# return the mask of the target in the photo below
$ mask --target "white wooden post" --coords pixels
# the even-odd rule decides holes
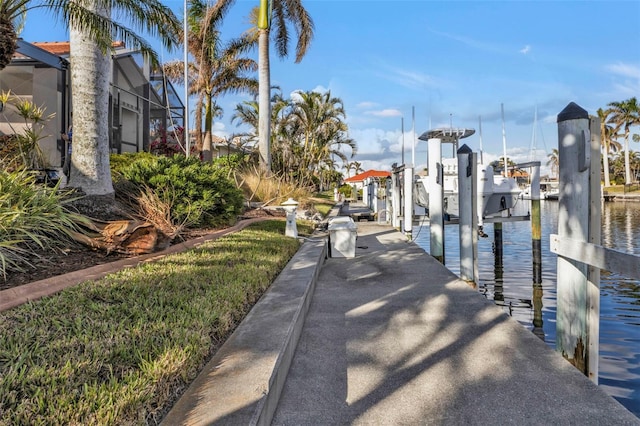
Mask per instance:
[[[400,220],[401,216],[401,196],[399,178],[399,171],[395,169],[394,170],[391,177],[391,186],[392,184],[391,193],[391,223],[394,228],[399,230],[401,222]]]
[[[430,255],[442,263],[445,263],[443,198],[442,151],[442,141],[438,138],[430,138],[428,142],[428,185],[429,209],[430,235]]]
[[[477,172],[476,155],[474,155],[469,147],[465,144],[457,150],[458,168],[458,191],[459,213],[459,232],[460,254],[460,278],[468,282],[472,282],[477,284],[476,278],[477,242],[477,205],[476,198],[477,194],[476,187]]]
[[[413,167],[405,167],[404,174],[404,222],[404,232],[410,239],[412,234],[413,218]]]
[[[597,245],[601,245],[602,223],[602,195],[600,151],[601,147],[601,133],[600,120],[597,116],[590,119],[591,148],[590,187],[590,204],[589,243]],[[588,266],[588,276],[589,324],[589,367],[588,371],[589,377],[594,383],[598,384],[599,364],[599,334],[600,312],[600,268],[593,266]]]
[[[594,230],[591,214],[594,209],[599,210],[599,200],[594,204],[590,187],[593,157],[598,155],[599,150],[594,152],[590,132],[588,112],[572,102],[557,117],[558,127],[559,177],[560,193],[559,197],[558,234],[560,239],[565,238],[585,242],[591,241],[590,232]],[[588,369],[593,368],[593,358],[598,358],[598,352],[590,353],[595,336],[590,333],[596,326],[598,313],[592,314],[591,307],[594,303],[599,307],[599,301],[589,299],[599,298],[599,292],[591,291],[588,273],[589,267],[585,264],[559,255],[557,261],[557,317],[556,348],[565,358],[586,375],[597,382],[597,371],[592,372]],[[597,180],[599,185],[600,176],[598,171]]]

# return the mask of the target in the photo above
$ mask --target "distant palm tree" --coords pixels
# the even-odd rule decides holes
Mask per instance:
[[[597,110],[597,114],[600,120],[601,144],[603,152],[604,183],[605,187],[611,186],[610,181],[609,158],[610,148],[612,136],[615,134],[615,129],[607,123],[608,117],[611,113],[611,109],[604,110],[601,108]]]
[[[640,124],[640,108],[635,97],[633,97],[625,101],[608,103],[610,110],[609,123],[614,124],[616,134],[619,130],[624,129],[625,171],[625,183],[629,185],[632,181],[629,152],[629,135],[631,126]]]
[[[227,45],[223,46],[219,29],[227,12],[232,4],[228,2],[218,2],[212,5],[200,0],[190,0],[189,17],[188,47],[194,61],[189,64],[190,76],[194,77],[189,83],[189,93],[199,95],[197,111],[198,115],[196,136],[198,143],[202,148],[202,160],[209,163],[212,159],[212,143],[213,121],[217,113],[221,113],[221,109],[213,100],[223,94],[245,91],[257,93],[258,83],[256,79],[245,74],[257,70],[257,64],[253,59],[240,57],[254,46],[255,40],[248,35],[232,40]],[[184,84],[184,65],[181,60],[167,63],[163,67],[167,75],[172,81]],[[201,137],[202,126],[202,116],[204,116],[204,141]]]
[[[546,165],[551,167],[552,177],[558,177],[559,165],[559,153],[558,149],[553,148],[551,153],[547,155],[549,159],[546,164]]]
[[[302,162],[300,166],[303,170],[317,174],[324,168],[333,168],[335,158],[339,158],[344,163],[356,154],[357,148],[356,142],[347,136],[347,126],[345,122],[346,115],[341,99],[331,96],[330,90],[324,93],[311,92],[298,92],[296,96],[292,101],[292,106],[290,120],[292,125],[298,132],[298,138],[302,151]],[[348,154],[342,153],[342,148],[348,148]]]

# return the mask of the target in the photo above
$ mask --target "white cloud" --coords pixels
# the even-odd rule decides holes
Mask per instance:
[[[526,55],[527,54],[531,51],[531,46],[529,45],[527,45],[519,51],[521,53]]]
[[[640,79],[640,66],[623,63],[619,62],[615,64],[606,65],[606,69],[612,73],[618,75],[631,78]]]
[[[607,65],[605,69],[613,75],[613,80],[614,96],[627,97],[637,96],[640,91],[640,66],[618,62],[619,63]]]
[[[402,116],[402,112],[396,109],[382,109],[384,110],[372,111],[368,111],[363,114],[368,115],[372,115],[378,117],[400,117]]]

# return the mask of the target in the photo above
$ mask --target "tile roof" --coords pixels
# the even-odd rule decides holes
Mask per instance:
[[[344,180],[344,182],[359,182],[371,177],[390,177],[391,173],[387,171],[368,170],[364,172]]]

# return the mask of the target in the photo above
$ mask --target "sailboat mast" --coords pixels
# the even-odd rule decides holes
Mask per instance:
[[[480,164],[484,164],[483,159],[483,148],[482,133],[481,116],[479,116],[479,135],[480,155]]]
[[[415,139],[416,141],[415,132],[415,108],[416,107],[412,106],[412,139],[411,143],[412,149],[412,167],[415,167]]]
[[[503,103],[501,103],[501,110],[502,124],[503,146],[503,152],[504,172],[504,176],[507,177],[508,175],[507,161],[506,146],[506,132],[505,127],[504,110]]]
[[[404,167],[405,161],[404,155],[405,153],[405,149],[404,130],[404,119],[405,118],[401,117],[401,124],[402,142],[401,159],[401,163]]]

